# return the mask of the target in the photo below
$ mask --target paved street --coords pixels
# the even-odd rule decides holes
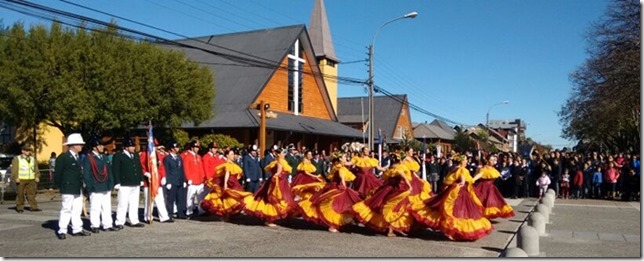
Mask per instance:
[[[546,225],[546,236],[540,238],[540,251],[542,257],[641,257],[640,241],[641,237],[641,219],[640,202],[626,202],[606,200],[595,200],[591,199],[569,200],[557,199],[550,218],[550,223]],[[512,241],[509,246],[516,246],[516,242]]]
[[[439,233],[427,230],[410,238],[401,237],[391,238],[373,232],[361,226],[351,226],[342,233],[332,234],[323,227],[315,226],[298,219],[282,222],[276,229],[263,226],[261,222],[245,216],[241,216],[227,223],[208,217],[195,220],[182,220],[169,224],[154,223],[143,228],[128,227],[118,232],[101,232],[88,237],[73,237],[69,235],[66,240],[58,240],[55,236],[61,199],[47,191],[38,195],[39,205],[43,212],[25,212],[21,214],[15,213],[13,201],[6,201],[0,208],[0,253],[6,257],[497,257],[511,241],[531,208],[537,203],[534,199],[518,200],[509,200],[517,215],[509,220],[498,219],[493,221],[495,229],[493,233],[484,238],[474,242],[451,242]],[[116,198],[112,200],[114,212],[116,208]],[[89,220],[84,219],[85,227],[89,227]]]

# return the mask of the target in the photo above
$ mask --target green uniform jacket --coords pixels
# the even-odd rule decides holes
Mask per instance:
[[[83,175],[81,167],[81,163],[76,160],[71,154],[72,153],[68,151],[68,152],[61,154],[56,160],[55,170],[54,175],[54,179],[55,183],[59,188],[61,194],[66,194],[79,195],[81,194]]]
[[[112,166],[108,162],[107,156],[103,155],[99,158],[95,153],[91,152],[84,157],[83,164],[83,171],[86,188],[89,193],[98,192],[102,192],[111,191],[114,185],[114,180],[112,170]],[[90,156],[95,162],[99,173],[93,173],[90,163]],[[102,176],[104,170],[106,170],[107,175],[106,177]]]
[[[288,163],[291,166],[292,170],[291,176],[295,176],[297,173],[297,166],[298,166],[300,162],[298,158],[288,153],[285,157],[285,159]]]
[[[122,186],[139,186],[143,179],[143,174],[141,165],[138,154],[134,153],[132,159],[122,151],[118,151],[113,157],[112,162],[112,169],[114,176],[115,184],[119,184]]]

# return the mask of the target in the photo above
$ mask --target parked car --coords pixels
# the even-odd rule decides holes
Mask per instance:
[[[1,180],[2,182],[6,182],[10,179],[10,175],[6,175],[8,170],[10,169],[11,163],[15,155],[0,153],[0,174]]]

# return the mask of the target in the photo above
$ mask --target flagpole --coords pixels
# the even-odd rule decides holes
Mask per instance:
[[[426,170],[426,166],[425,162],[426,156],[426,140],[424,135],[423,134],[423,138],[422,159],[422,178],[423,180],[427,180],[426,175],[427,177]]]
[[[150,224],[154,223],[153,222],[153,204],[154,200],[153,195],[157,195],[151,191],[155,188],[153,188],[153,183],[152,179],[153,179],[152,175],[155,175],[151,172],[154,172],[153,167],[154,162],[151,162],[152,158],[151,153],[157,153],[149,149],[151,147],[148,143],[148,149],[147,153],[146,154],[148,166],[148,170],[151,171],[150,175],[150,179],[148,181],[148,219]],[[152,133],[152,124],[150,119],[149,123],[148,142],[149,143],[151,139],[153,143],[154,141],[155,140],[151,137]]]

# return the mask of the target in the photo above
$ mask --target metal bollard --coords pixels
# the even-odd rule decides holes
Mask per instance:
[[[517,247],[522,249],[529,256],[537,256],[540,254],[539,249],[539,235],[535,228],[530,226],[522,226],[518,234],[517,243]]]
[[[528,257],[527,253],[523,250],[520,248],[512,247],[514,248],[507,248],[503,253],[502,257]]]
[[[552,197],[548,196],[547,196],[540,199],[540,203],[545,205],[549,207],[551,210],[554,206],[554,201]]]
[[[540,236],[545,236],[546,234],[546,225],[545,218],[543,214],[539,212],[535,212],[530,215],[528,222],[528,225],[534,227]]]
[[[546,224],[550,222],[549,221],[550,210],[547,206],[543,204],[538,204],[536,208],[536,212],[539,213],[544,216],[544,220]]]

